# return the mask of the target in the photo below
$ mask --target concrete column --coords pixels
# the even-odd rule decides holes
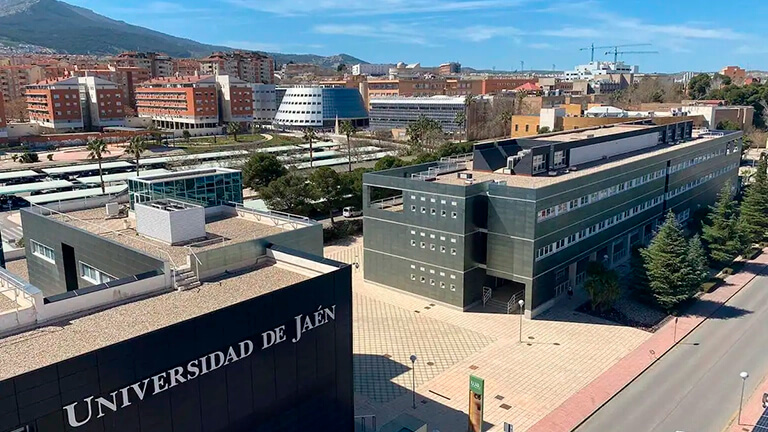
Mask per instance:
[[[577,262],[573,262],[575,263],[570,264],[568,268],[569,280],[571,287],[575,287],[576,282],[577,268]]]

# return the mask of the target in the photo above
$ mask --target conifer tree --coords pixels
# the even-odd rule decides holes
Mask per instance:
[[[665,221],[647,249],[640,251],[646,266],[650,290],[656,302],[663,308],[669,311],[681,302],[689,298],[692,294],[691,284],[693,271],[689,256],[689,245],[684,236],[682,229],[673,212],[669,211]]]
[[[691,268],[689,273],[690,277],[689,288],[691,297],[700,289],[701,285],[708,279],[709,271],[707,260],[706,252],[703,246],[699,234],[695,235],[689,240],[688,245],[687,258]]]
[[[715,205],[711,207],[711,213],[702,228],[702,237],[707,244],[709,251],[709,255],[712,261],[724,264],[730,263],[743,250],[742,241],[742,236],[740,232],[737,215],[738,209],[736,201],[732,197],[731,190],[732,186],[730,181],[724,185],[718,196],[718,200]]]
[[[768,229],[768,160],[764,155],[759,161],[756,172],[753,178],[753,183],[747,187],[741,208],[741,212],[739,220],[739,228],[745,240],[745,247],[749,247],[754,243],[764,240]]]

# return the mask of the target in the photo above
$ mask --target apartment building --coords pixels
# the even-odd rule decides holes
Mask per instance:
[[[5,102],[16,99],[21,98],[25,96],[25,86],[45,79],[45,68],[34,65],[7,65],[5,66],[0,66],[0,92]]]
[[[173,59],[173,74],[176,76],[186,76],[193,75],[201,72],[201,64],[199,60],[195,59]]]
[[[208,134],[221,131],[219,124],[219,99],[216,76],[187,76],[185,77],[176,77],[156,78],[141,84],[136,91],[137,113],[139,117],[151,118],[154,124],[161,128],[178,131],[180,135],[182,130],[187,129],[194,135]]]
[[[136,102],[135,97],[136,88],[139,84],[150,79],[150,73],[149,69],[138,67],[109,65],[106,69],[77,69],[72,73],[76,76],[81,77],[93,76],[117,84],[121,91],[124,103],[134,109]]]
[[[99,130],[104,127],[109,127],[124,126],[125,122],[125,108],[123,95],[123,91],[117,84],[97,77],[89,76],[76,78],[80,89],[80,97],[83,116],[83,127],[87,130]]]
[[[26,96],[27,106],[30,122],[38,124],[44,128],[56,131],[65,131],[82,130],[84,126],[78,77],[51,81],[42,81],[26,86]]]
[[[457,132],[463,130],[466,125],[455,122],[459,113],[464,114],[466,110],[464,97],[434,96],[430,97],[409,98],[405,97],[395,97],[375,99],[370,99],[369,106],[370,129],[377,130],[406,129],[409,123],[416,121],[421,115],[438,122],[444,132]]]
[[[113,58],[113,63],[118,66],[129,67],[136,67],[149,70],[151,78],[168,77],[174,75],[174,66],[173,61],[169,55],[152,52],[124,52]]]
[[[276,86],[273,84],[251,84],[253,92],[253,120],[259,124],[264,123],[266,124],[271,123],[274,118],[278,108]]]
[[[216,52],[205,58],[200,60],[200,69],[202,74],[211,75],[226,75],[233,76],[250,83],[274,84],[274,59],[270,57],[256,52],[235,51],[226,53],[222,52]]]
[[[254,120],[254,92],[251,84],[230,75],[217,75],[215,78],[219,92],[221,120],[226,123],[234,122],[243,124],[247,129]]]
[[[448,75],[455,75],[461,73],[461,64],[457,62],[447,62],[449,63],[444,63],[440,65],[437,69],[438,74],[445,76]]]
[[[4,102],[2,98],[0,98],[0,143],[7,141],[7,120],[6,118]]]
[[[389,73],[389,69],[394,67],[394,64],[356,64],[352,66],[352,74],[356,76],[358,75],[377,76],[385,76]]]
[[[632,123],[475,144],[473,154],[420,165],[364,174],[364,276],[367,281],[408,292],[464,310],[483,304],[483,300],[494,299],[507,306],[501,312],[518,311],[517,301],[524,300],[525,316],[536,316],[551,307],[571,288],[580,289],[586,278],[587,263],[598,260],[614,267],[628,260],[632,246],[650,241],[656,226],[671,209],[683,223],[697,210],[712,205],[726,181],[737,186],[742,132],[693,130],[693,120],[682,118],[661,125],[647,119]]]
[[[720,72],[721,75],[728,76],[735,83],[743,83],[746,77],[746,71],[742,68],[738,66],[725,66]]]

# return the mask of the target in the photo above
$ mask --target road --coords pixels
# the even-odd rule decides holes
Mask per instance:
[[[750,375],[746,382],[745,397],[750,396],[768,371],[768,276],[759,276],[737,294],[711,318],[703,323],[670,352],[663,357],[576,430],[582,432],[721,432],[738,410],[742,382],[739,373],[746,370]]]

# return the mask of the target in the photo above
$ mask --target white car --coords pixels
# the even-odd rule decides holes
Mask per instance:
[[[343,217],[348,218],[352,218],[362,216],[362,211],[357,209],[354,207],[346,207],[344,208],[343,209]]]

